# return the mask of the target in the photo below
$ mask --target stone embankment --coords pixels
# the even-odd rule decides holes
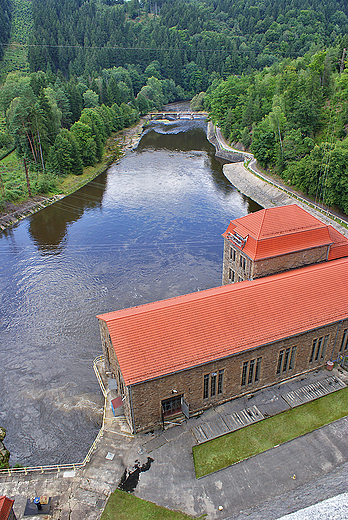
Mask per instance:
[[[223,166],[223,172],[226,177],[236,189],[256,202],[264,208],[268,208],[296,203],[317,218],[328,225],[331,225],[344,235],[348,237],[348,220],[346,216],[336,214],[322,207],[286,186],[266,176],[258,169],[256,161],[250,152],[241,152],[230,147],[224,140],[220,130],[209,121],[207,136],[209,140],[215,147],[217,151],[216,156],[231,162]],[[245,165],[247,160],[248,166]]]

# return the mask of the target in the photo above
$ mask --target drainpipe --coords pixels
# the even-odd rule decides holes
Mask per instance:
[[[133,409],[132,401],[132,397],[131,384],[128,388],[129,396],[130,405],[131,413],[132,425],[133,429],[133,433],[135,433],[135,425]]]

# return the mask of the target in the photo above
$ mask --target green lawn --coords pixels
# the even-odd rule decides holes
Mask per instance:
[[[205,443],[193,447],[193,453],[196,476],[198,478],[238,462],[300,436],[348,415],[348,387],[316,400],[264,420]]]
[[[156,505],[152,503],[138,498],[129,493],[123,492],[125,491],[116,490],[110,497],[104,510],[101,517],[101,520],[184,520],[193,519],[193,517],[180,512],[173,511]],[[205,515],[199,518],[204,518]]]

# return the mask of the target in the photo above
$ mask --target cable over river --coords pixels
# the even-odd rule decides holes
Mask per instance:
[[[39,465],[75,462],[83,459],[96,435],[100,424],[103,398],[93,371],[92,361],[101,351],[97,314],[209,288],[221,284],[223,240],[221,236],[230,220],[260,208],[234,189],[222,173],[222,166],[214,157],[214,149],[206,139],[206,122],[181,120],[170,122],[156,122],[149,125],[136,151],[128,153],[105,173],[80,190],[2,232],[0,236],[0,423],[7,431],[5,443],[11,454],[10,464]]]

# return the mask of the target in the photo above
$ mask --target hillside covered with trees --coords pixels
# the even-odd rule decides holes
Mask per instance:
[[[37,192],[53,190],[55,176],[68,173],[81,174],[83,166],[91,166],[100,160],[107,137],[113,132],[133,124],[143,114],[168,102],[193,98],[192,107],[209,109],[212,120],[221,126],[225,137],[232,143],[238,141],[253,152],[261,165],[283,177],[285,181],[327,204],[339,206],[348,214],[348,186],[347,179],[348,77],[345,69],[348,28],[348,4],[343,0],[143,0],[88,0],[25,0],[25,8],[31,7],[31,30],[26,48],[30,73],[13,68],[0,87],[0,107],[4,118],[0,126],[0,159],[15,145],[19,157],[25,158]],[[8,42],[11,13],[23,13],[24,0],[0,0],[3,5],[0,36]],[[26,196],[26,183],[5,176],[0,181],[2,199],[17,200]],[[12,34],[16,26],[16,40],[21,42],[20,23],[12,18]]]
[[[249,73],[255,69],[261,69],[287,57],[295,58],[312,49],[332,45],[337,38],[348,33],[348,4],[343,0],[248,0],[243,1],[217,0],[168,0],[146,1],[131,0],[127,2],[108,0],[101,1],[67,0],[33,0],[34,29],[30,42],[29,63],[32,71],[46,70],[48,62],[53,71],[60,70],[64,76],[99,73],[103,69],[131,64],[139,65],[143,71],[154,60],[159,61],[162,77],[172,79],[186,91],[194,94],[208,87],[213,73],[226,77],[231,74]]]
[[[2,58],[5,45],[8,43],[10,37],[11,25],[11,7],[10,0],[0,0],[0,61]]]
[[[334,205],[338,206],[348,213],[348,140],[347,136],[348,122],[348,69],[344,68],[345,50],[335,47],[312,55],[308,53],[303,57],[292,60],[288,59],[256,73],[241,77],[232,76],[211,86],[204,100],[214,122],[221,126],[225,138],[230,142],[242,142],[244,146],[252,151],[260,164],[281,176],[285,181],[313,197],[318,201],[330,206]]]

